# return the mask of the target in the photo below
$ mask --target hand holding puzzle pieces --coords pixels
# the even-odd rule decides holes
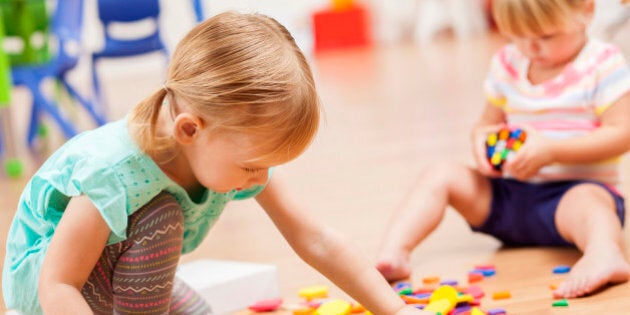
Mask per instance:
[[[525,141],[527,136],[525,131],[519,128],[514,128],[512,129],[504,127],[496,133],[489,134],[486,141],[486,157],[494,169],[500,172],[505,162],[513,152],[517,152]]]

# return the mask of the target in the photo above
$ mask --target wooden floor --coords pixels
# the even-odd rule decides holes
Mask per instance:
[[[323,53],[311,57],[325,113],[321,131],[312,147],[302,157],[280,168],[292,183],[291,189],[319,219],[340,230],[351,239],[372,259],[391,213],[403,196],[419,170],[441,160],[454,160],[471,164],[469,130],[483,107],[482,84],[490,56],[504,42],[496,36],[484,36],[465,41],[442,38],[431,45],[399,45]],[[576,250],[547,248],[501,249],[498,242],[486,236],[472,233],[461,218],[449,209],[443,223],[413,254],[413,282],[418,285],[422,277],[432,275],[464,281],[467,273],[475,264],[490,263],[497,265],[497,274],[480,283],[489,296],[493,291],[510,290],[513,298],[496,301],[487,296],[481,301],[484,308],[503,307],[511,314],[630,314],[630,284],[617,285],[591,297],[571,300],[569,308],[553,308],[549,284],[559,282],[564,276],[553,275],[551,271],[558,264],[573,264],[580,256]],[[281,292],[286,301],[297,301],[297,291],[300,287],[317,284],[328,284],[332,289],[332,296],[348,298],[304,263],[293,253],[261,209],[252,200],[230,203],[223,216],[197,251],[184,257],[183,261],[206,258],[268,263],[278,266]],[[160,86],[161,69],[153,69],[154,73],[136,72],[114,78],[106,90],[112,105],[112,117],[119,118],[145,94]],[[25,181],[1,179],[0,184],[0,240],[3,244],[18,197]],[[624,165],[626,179],[630,168]],[[0,255],[4,258],[4,246]]]

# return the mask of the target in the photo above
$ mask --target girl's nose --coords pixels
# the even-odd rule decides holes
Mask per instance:
[[[535,54],[537,53],[539,49],[539,45],[536,40],[532,39],[527,39],[529,40],[526,40],[525,46],[527,50],[530,54]]]

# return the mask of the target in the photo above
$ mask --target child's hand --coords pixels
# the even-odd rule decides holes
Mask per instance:
[[[542,167],[553,163],[554,159],[551,148],[551,141],[535,130],[528,127],[523,127],[523,129],[527,134],[527,139],[518,152],[509,159],[506,162],[503,168],[504,172],[508,173],[510,176],[519,180],[526,180],[536,174]]]
[[[423,311],[415,307],[407,305],[401,309],[397,312],[396,311],[396,315],[435,315],[435,313],[426,311]]]
[[[489,177],[500,177],[503,175],[498,171],[493,168],[487,158],[486,153],[486,141],[488,137],[491,133],[496,133],[504,126],[501,124],[498,125],[480,126],[473,131],[473,152],[478,171],[483,175]]]

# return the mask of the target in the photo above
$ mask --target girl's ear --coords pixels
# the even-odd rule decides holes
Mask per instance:
[[[586,16],[589,20],[592,19],[593,16],[595,11],[595,1],[593,0],[584,0],[584,7],[583,5],[584,12]]]
[[[198,136],[199,138],[200,133],[203,128],[203,122],[198,116],[188,113],[181,113],[175,117],[173,128],[173,134],[175,139],[178,143],[185,144],[189,144],[193,142]]]

